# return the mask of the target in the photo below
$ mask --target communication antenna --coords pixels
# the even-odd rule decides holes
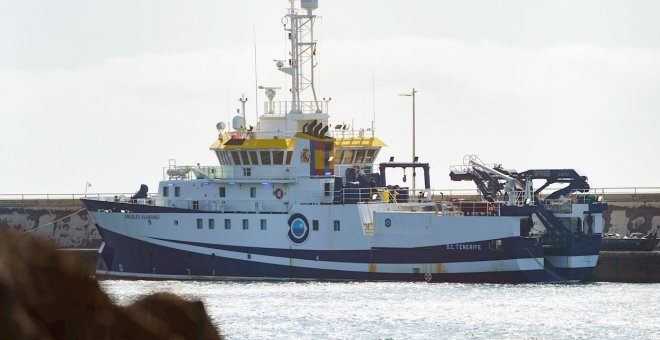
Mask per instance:
[[[375,136],[375,128],[376,114],[376,110],[375,103],[376,105],[375,94],[375,78],[374,74],[373,63],[372,64],[372,105],[373,111],[372,130],[372,136]]]
[[[257,77],[258,73],[257,68],[257,54],[256,33],[256,27],[254,13],[253,14],[252,18],[253,20],[253,32],[254,54],[254,67],[255,89],[255,122],[258,122],[258,116],[259,118],[258,109],[258,94],[257,87],[258,81]]]
[[[243,94],[241,98],[239,98],[239,100],[242,104],[242,110],[241,114],[245,123],[246,119],[246,113],[245,104],[248,100]]]
[[[291,113],[302,113],[303,109],[302,104],[301,93],[310,88],[313,98],[313,102],[316,112],[320,113],[322,112],[317,99],[314,83],[314,69],[316,66],[316,42],[314,39],[314,23],[317,16],[312,14],[313,10],[318,8],[318,0],[300,0],[301,8],[299,12],[295,7],[295,0],[290,0],[291,7],[289,13],[281,20],[291,44],[291,48],[287,64],[276,61],[279,70],[291,76],[291,86],[292,104]]]

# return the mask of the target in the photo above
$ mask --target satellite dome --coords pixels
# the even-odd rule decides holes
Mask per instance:
[[[238,130],[241,129],[245,129],[245,120],[243,116],[237,115],[232,120],[232,124],[234,129]]]
[[[221,131],[225,129],[226,127],[226,123],[224,122],[218,122],[216,125],[216,129],[219,131]]]

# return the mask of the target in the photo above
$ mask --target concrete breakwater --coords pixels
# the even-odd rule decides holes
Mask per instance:
[[[640,283],[660,283],[660,251],[601,251],[599,255],[598,262],[590,277],[590,281],[615,282]]]
[[[100,235],[78,197],[71,194],[71,198],[29,198],[17,196],[0,199],[0,229],[13,229],[18,231],[29,232],[51,241],[59,248],[98,248],[102,241]]]

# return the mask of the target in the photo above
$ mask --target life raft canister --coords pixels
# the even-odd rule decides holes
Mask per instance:
[[[273,192],[274,196],[278,199],[282,199],[284,192],[282,188],[275,188]]]

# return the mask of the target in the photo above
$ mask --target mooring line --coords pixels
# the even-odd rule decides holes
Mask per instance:
[[[548,268],[545,267],[532,253],[527,247],[524,248],[528,253],[539,265],[541,269],[542,269],[552,276],[559,280],[560,284],[562,282],[571,282]]]
[[[82,211],[86,210],[86,208],[81,208],[83,209],[78,210],[75,212],[65,216],[61,218],[45,224],[23,232],[25,233],[29,233],[44,227],[50,225],[51,225],[64,219],[71,216],[76,214]]]

